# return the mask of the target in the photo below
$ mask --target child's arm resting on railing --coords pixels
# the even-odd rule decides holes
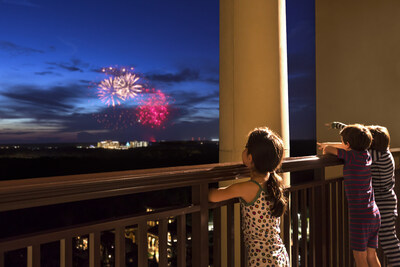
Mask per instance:
[[[211,202],[217,202],[224,201],[230,199],[239,197],[244,198],[245,198],[246,200],[249,189],[253,186],[253,183],[246,182],[243,182],[239,183],[233,184],[227,187],[217,188],[210,188],[208,196],[208,200]]]
[[[341,142],[328,142],[318,143],[317,141],[317,144],[318,146],[323,148],[327,146],[329,146],[342,149],[347,149],[347,147]]]
[[[346,147],[343,143],[332,143],[334,142],[318,143],[317,141],[318,149],[323,151],[323,154],[327,154],[338,155],[338,149],[347,149],[347,145]]]

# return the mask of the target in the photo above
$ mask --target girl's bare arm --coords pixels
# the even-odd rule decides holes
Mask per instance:
[[[248,200],[253,198],[256,193],[258,189],[258,186],[253,183],[249,182],[243,182],[239,183],[233,184],[227,187],[219,188],[211,188],[208,195],[208,200],[211,202],[217,202],[224,201],[230,199],[239,197],[242,198],[247,201]]]

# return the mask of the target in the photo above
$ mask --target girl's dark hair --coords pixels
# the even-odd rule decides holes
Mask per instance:
[[[282,178],[274,172],[280,167],[283,158],[284,146],[282,140],[278,135],[265,126],[264,128],[257,128],[250,132],[246,146],[248,150],[248,154],[251,154],[254,165],[254,170],[261,174],[265,174],[270,173],[270,177],[264,185],[264,189],[267,194],[267,200],[272,201],[272,207],[271,211],[273,216],[280,217],[285,212],[287,204],[287,199],[284,193]]]

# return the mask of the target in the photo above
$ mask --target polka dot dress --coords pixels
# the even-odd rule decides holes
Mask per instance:
[[[260,188],[253,202],[247,203],[241,199],[242,228],[244,239],[248,254],[248,266],[251,267],[255,266],[270,267],[284,267],[289,266],[289,259],[284,245],[280,236],[280,218],[272,216],[270,210],[272,206],[270,202],[266,200],[266,193],[256,181],[250,180],[252,182],[256,183]]]

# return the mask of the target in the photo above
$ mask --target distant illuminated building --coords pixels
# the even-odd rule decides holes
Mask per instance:
[[[97,143],[97,148],[111,149],[124,150],[132,148],[147,147],[149,144],[149,142],[145,141],[131,141],[126,143],[126,145],[119,145],[121,144],[117,141],[105,140],[107,141],[102,141]]]
[[[134,140],[136,141],[130,141],[129,144],[129,148],[147,147],[149,143],[146,141],[138,141]]]
[[[108,140],[104,141],[98,142],[97,146],[98,148],[113,149],[120,149],[120,145],[118,141],[115,141]]]

